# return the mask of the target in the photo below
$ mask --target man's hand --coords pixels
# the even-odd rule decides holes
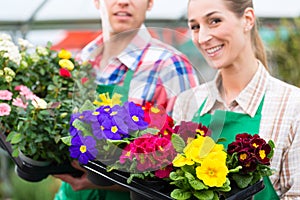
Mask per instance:
[[[79,177],[73,177],[72,175],[68,174],[58,174],[52,175],[56,178],[60,179],[65,182],[69,183],[74,191],[82,190],[87,189],[98,189],[99,187],[88,180],[87,175],[87,171],[79,165],[78,161],[72,161],[71,165],[76,169],[83,171],[83,175]]]
[[[76,191],[87,189],[102,189],[109,190],[124,191],[128,191],[127,189],[122,187],[118,185],[106,186],[99,186],[92,183],[87,177],[87,170],[86,170],[82,167],[79,165],[78,161],[72,161],[71,164],[74,168],[79,170],[83,172],[83,175],[79,177],[73,177],[72,175],[68,174],[58,174],[52,175],[56,178],[60,179],[65,182],[69,183],[73,190]]]

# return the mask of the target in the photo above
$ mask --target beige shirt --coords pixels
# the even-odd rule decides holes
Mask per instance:
[[[261,63],[256,73],[250,82],[232,103],[228,107],[221,97],[219,90],[221,83],[221,77],[219,73],[214,80],[197,87],[184,92],[179,96],[175,104],[173,116],[178,125],[182,121],[191,121],[194,115],[207,97],[207,100],[200,114],[201,116],[207,113],[213,113],[216,109],[227,110],[236,112],[245,113],[253,117],[255,114],[264,95],[265,96],[260,127],[260,131],[259,135],[266,140],[273,140],[276,146],[273,158],[271,163],[271,167],[276,170],[276,173],[270,177],[275,189],[282,200],[286,200],[291,199],[296,200],[300,200],[300,89],[276,79],[270,75]]]

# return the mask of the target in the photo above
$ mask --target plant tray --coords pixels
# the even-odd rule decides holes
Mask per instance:
[[[124,172],[116,171],[107,172],[105,165],[98,161],[89,161],[89,163],[85,165],[81,165],[86,169],[91,171],[96,175],[100,176],[99,178],[103,177],[113,182],[114,183],[122,186],[145,197],[145,199],[147,198],[155,200],[169,200],[173,199],[169,196],[171,191],[170,188],[163,187],[160,189],[155,188],[156,184],[148,185],[150,184],[145,184],[144,185],[145,181],[137,181],[137,179],[133,179],[133,180],[129,185],[127,182],[127,178],[129,177],[128,173]],[[265,187],[262,180],[255,184],[246,188],[242,190],[233,190],[225,195],[224,199],[229,200],[243,199],[244,200],[251,199],[253,195],[260,191]]]
[[[36,166],[26,162],[19,157],[13,157],[12,154],[12,150],[11,146],[7,141],[6,143],[6,138],[4,134],[0,133],[0,147],[6,151],[15,164],[16,166],[16,172],[19,177],[27,181],[32,182],[38,182],[48,177],[48,175],[55,174],[61,174],[66,173],[70,174],[74,176],[81,176],[82,172],[73,168],[69,162],[64,163],[60,164],[51,164],[47,166]]]

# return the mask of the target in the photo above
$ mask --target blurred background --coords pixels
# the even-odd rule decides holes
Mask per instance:
[[[90,41],[94,39],[101,31],[101,25],[100,14],[95,8],[92,0],[12,0],[8,1],[4,0],[0,0],[0,32],[10,34],[13,39],[24,38],[37,45],[46,45],[49,40],[52,44],[54,49],[58,49],[64,48],[76,53]],[[269,66],[273,75],[289,83],[300,86],[300,0],[253,0],[255,10],[256,14],[259,18],[259,31],[267,47],[269,55]],[[207,81],[211,79],[214,73],[207,65],[192,43],[186,21],[186,12],[187,0],[155,0],[153,9],[147,15],[146,25],[151,28],[151,34],[156,37],[176,47],[187,55],[197,70],[199,74],[201,81]],[[60,182],[50,177],[40,182],[36,183],[26,182],[15,175],[13,164],[5,152],[0,150],[0,199],[44,199],[42,200],[53,199],[54,194],[59,186]]]

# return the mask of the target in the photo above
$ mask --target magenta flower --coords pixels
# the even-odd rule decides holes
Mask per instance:
[[[172,164],[169,165],[161,169],[156,170],[155,173],[154,173],[156,177],[161,178],[168,178],[170,174],[173,169],[173,168]]]
[[[172,144],[171,141],[166,138],[155,135],[150,134],[146,134],[136,139],[125,147],[120,158],[120,163],[123,164],[127,161],[132,162],[137,162],[136,169],[140,172],[149,171],[153,171],[164,168],[170,164],[175,157],[176,153]]]

